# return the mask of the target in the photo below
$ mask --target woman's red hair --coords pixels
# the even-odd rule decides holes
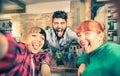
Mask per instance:
[[[83,22],[77,27],[76,32],[77,33],[88,31],[92,31],[98,33],[104,32],[105,30],[105,25],[94,20],[88,20]]]
[[[105,25],[97,21],[93,20],[88,20],[83,22],[77,27],[76,32],[76,34],[79,34],[81,32],[91,31],[95,32],[99,34],[100,33],[105,33]],[[107,41],[107,39],[105,35],[104,36],[103,40],[104,42]]]

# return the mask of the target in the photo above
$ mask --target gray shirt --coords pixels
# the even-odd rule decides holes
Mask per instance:
[[[63,36],[60,40],[58,40],[56,35],[53,29],[51,27],[50,29],[46,31],[48,44],[49,44],[49,49],[51,50],[51,54],[54,55],[55,55],[56,51],[59,50],[63,52],[67,51],[67,50],[71,43],[75,41],[76,43],[77,41],[77,37],[76,33],[71,30],[72,29],[67,28]]]

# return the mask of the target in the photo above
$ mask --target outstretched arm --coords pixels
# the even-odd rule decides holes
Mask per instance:
[[[2,59],[6,53],[8,49],[8,42],[6,37],[1,33],[0,34],[0,59]]]
[[[16,57],[16,43],[13,37],[9,34],[1,30],[0,31],[0,65],[1,65],[3,66],[0,66],[0,71],[3,71],[11,67],[12,67],[14,61]],[[4,64],[5,65],[3,65],[3,64]]]

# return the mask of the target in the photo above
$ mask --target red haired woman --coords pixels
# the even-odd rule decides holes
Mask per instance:
[[[78,36],[78,41],[82,47],[84,52],[84,56],[86,60],[85,59],[86,66],[85,70],[82,72],[81,76],[120,76],[120,71],[119,73],[120,67],[120,45],[110,42],[107,42],[105,39],[105,25],[98,22],[94,20],[88,20],[83,22],[77,27],[76,32]],[[77,64],[80,65],[80,62],[78,58]],[[79,72],[80,74],[80,69],[78,69],[78,75],[80,75]]]

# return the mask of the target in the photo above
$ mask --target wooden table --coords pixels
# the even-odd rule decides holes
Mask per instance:
[[[59,66],[61,67],[49,67],[51,68],[51,72],[71,72],[69,73],[76,72],[77,74],[77,68],[71,68],[65,67]]]

